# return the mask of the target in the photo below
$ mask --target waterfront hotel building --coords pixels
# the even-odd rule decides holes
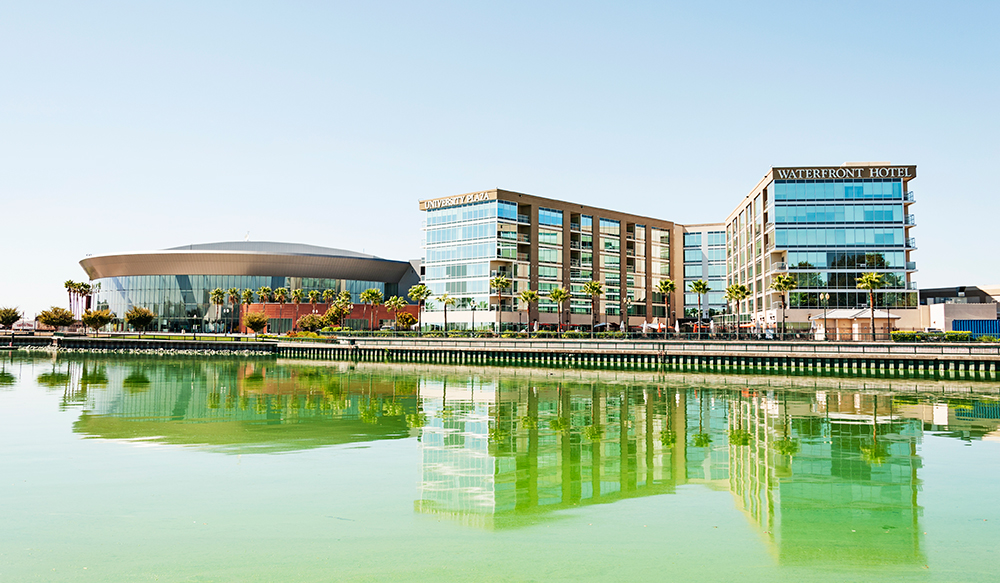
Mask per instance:
[[[677,228],[672,222],[497,189],[419,202],[424,214],[423,281],[435,294],[424,318],[425,324],[444,325],[444,311],[438,297],[446,293],[457,300],[448,315],[448,328],[490,328],[502,318],[503,327],[558,323],[558,307],[548,299],[548,293],[557,286],[570,292],[571,297],[563,306],[562,323],[589,327],[594,319],[591,298],[582,291],[585,283],[594,279],[604,284],[604,293],[597,305],[597,321],[618,326],[626,309],[632,326],[667,318],[668,309],[675,314],[680,305],[678,293],[671,298],[675,306],[668,306],[665,297],[653,291],[662,279],[673,279],[671,245]],[[500,294],[489,286],[490,278],[503,274],[511,280],[513,287],[503,292],[500,316],[495,312],[501,304]],[[542,298],[537,304],[525,305],[515,297],[526,289],[536,290]]]
[[[837,167],[772,168],[726,219],[727,259],[727,284],[742,283],[750,288],[752,295],[739,306],[739,320],[744,324],[771,326],[784,316],[792,327],[809,327],[809,319],[828,309],[869,307],[869,293],[856,287],[856,279],[865,272],[882,273],[886,287],[875,292],[876,309],[887,309],[901,318],[893,325],[898,328],[919,328],[917,290],[911,276],[917,270],[912,255],[916,247],[911,231],[916,223],[910,207],[915,201],[908,184],[916,175],[916,166],[895,166],[884,163],[850,163]],[[776,274],[789,274],[798,286],[788,294],[788,304],[782,316],[782,295],[769,288]]]
[[[558,286],[572,293],[563,308],[562,322],[587,328],[592,323],[591,298],[583,293],[583,284],[594,279],[605,285],[598,306],[597,321],[618,327],[627,309],[629,327],[697,320],[700,300],[704,318],[715,317],[721,323],[767,328],[775,325],[783,312],[790,328],[810,328],[810,319],[827,309],[868,307],[868,293],[855,287],[861,273],[883,273],[886,287],[876,292],[876,307],[892,310],[897,328],[919,328],[918,299],[914,281],[913,196],[908,184],[916,175],[916,167],[874,163],[850,163],[835,167],[772,167],[723,222],[689,225],[498,189],[420,201],[419,208],[424,212],[423,281],[434,293],[423,322],[436,327],[444,324],[444,312],[438,298],[444,293],[457,301],[448,312],[448,328],[492,328],[501,316],[505,327],[559,322],[558,307],[546,298],[549,291]],[[789,273],[798,283],[782,310],[782,295],[770,289],[774,275]],[[726,286],[736,283],[748,285],[752,295],[735,309],[724,300]],[[495,314],[502,297],[488,285],[491,277],[502,274],[511,279],[513,288],[503,291],[501,315]],[[527,289],[536,290],[543,300],[528,307],[515,299],[518,293]],[[672,279],[678,290],[668,299],[653,291],[662,279]],[[697,280],[707,281],[710,291],[700,298],[690,287]]]

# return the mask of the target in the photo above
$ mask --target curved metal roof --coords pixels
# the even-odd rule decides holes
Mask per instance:
[[[153,275],[226,275],[304,277],[391,282],[399,282],[411,267],[410,262],[390,260],[346,250],[292,243],[270,242],[218,242],[220,243],[197,244],[157,251],[91,256],[79,261],[91,280],[109,277]]]

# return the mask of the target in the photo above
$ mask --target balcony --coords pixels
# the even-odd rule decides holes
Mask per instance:
[[[573,267],[581,267],[581,263],[580,260],[572,259],[570,261],[570,266]]]
[[[909,191],[903,194],[903,201],[906,202],[915,202],[915,194],[913,191]]]
[[[915,216],[916,215],[910,214],[905,216],[905,219],[904,224],[908,226],[914,226],[916,225]]]
[[[518,234],[517,239],[518,242],[521,243],[530,244],[530,235],[528,234]]]
[[[915,242],[915,238],[910,238],[906,239],[905,247],[908,249],[916,249],[917,247]]]
[[[905,269],[908,271],[917,271],[916,262],[906,262],[905,265]]]
[[[517,260],[525,262],[529,261],[529,257],[528,253],[518,253],[517,256]]]
[[[522,224],[526,224],[530,225],[530,217],[527,215],[518,214],[517,217],[517,222]]]
[[[776,272],[780,271],[781,272],[788,271],[789,265],[785,262],[774,262],[771,266],[771,272]]]
[[[916,282],[910,281],[912,282],[907,282],[905,286],[905,289],[910,290],[917,290],[919,289]]]
[[[631,249],[627,249],[629,250],[626,250],[626,256],[629,257],[634,257],[635,255],[635,251]]]
[[[578,241],[571,241],[570,244],[570,248],[578,250],[582,248],[580,242]]]
[[[571,222],[570,225],[570,229],[576,231],[580,231],[581,227],[580,223],[575,223]]]

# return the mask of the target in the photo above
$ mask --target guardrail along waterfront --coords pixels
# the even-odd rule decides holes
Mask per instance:
[[[996,366],[1000,358],[1000,345],[954,344],[742,342],[730,341],[674,342],[648,341],[386,338],[341,338],[334,343],[282,342],[277,345],[278,356],[301,358],[385,362],[570,367],[628,370],[723,371],[908,376],[929,376],[955,378],[996,379]]]
[[[3,337],[0,342],[14,349],[31,348],[48,348],[83,351],[178,351],[260,353],[273,354],[277,352],[277,341],[266,342],[223,340],[207,340],[145,337],[139,338],[67,336],[48,336],[15,335]]]

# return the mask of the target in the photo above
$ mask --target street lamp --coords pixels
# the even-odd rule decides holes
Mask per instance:
[[[827,315],[828,301],[830,297],[830,293],[821,293],[819,297],[823,302],[824,308],[824,314],[823,318],[824,324],[824,340],[829,340],[829,334],[827,324]]]
[[[476,303],[474,300],[471,305],[472,319],[471,329],[473,336],[475,333],[475,321]]]
[[[628,324],[629,310],[634,300],[629,296],[625,296],[623,301],[624,307],[622,322],[624,325],[624,332],[628,333]]]

